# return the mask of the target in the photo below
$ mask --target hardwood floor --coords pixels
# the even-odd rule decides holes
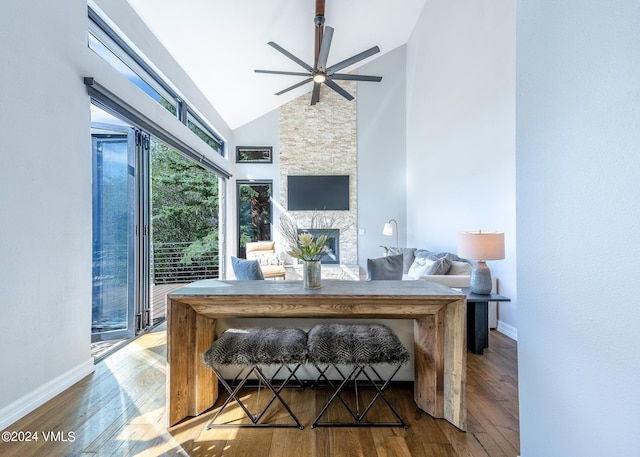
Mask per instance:
[[[483,356],[467,353],[467,383],[468,431],[463,433],[444,420],[436,420],[416,408],[412,400],[412,386],[399,384],[390,388],[389,395],[411,427],[407,428],[311,428],[307,426],[315,416],[317,396],[320,404],[324,391],[287,389],[286,395],[291,406],[305,426],[304,430],[292,429],[205,429],[214,411],[184,421],[169,430],[165,429],[165,369],[166,332],[161,328],[137,339],[98,364],[95,372],[7,429],[13,432],[38,432],[37,441],[0,443],[0,453],[3,457],[16,456],[161,456],[342,457],[427,457],[515,457],[519,455],[519,438],[516,343],[498,332],[491,331],[489,348]]]

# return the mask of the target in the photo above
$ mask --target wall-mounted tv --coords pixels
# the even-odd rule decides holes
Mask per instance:
[[[349,175],[290,175],[288,178],[288,210],[292,211],[297,210],[349,210]]]

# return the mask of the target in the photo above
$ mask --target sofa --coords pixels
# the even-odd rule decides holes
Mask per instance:
[[[408,280],[432,280],[451,287],[469,287],[470,275],[473,267],[467,260],[459,258],[457,255],[446,252],[435,252],[424,249],[412,248],[390,248],[387,254],[388,256],[399,255],[403,255],[403,279]]]
[[[403,280],[430,280],[454,288],[468,287],[470,283],[470,276],[473,267],[469,261],[461,258],[454,254],[445,252],[435,252],[424,249],[410,248],[390,248],[386,255],[403,255]],[[489,328],[497,328],[497,302],[489,302]],[[492,276],[492,292],[497,293],[497,278]]]

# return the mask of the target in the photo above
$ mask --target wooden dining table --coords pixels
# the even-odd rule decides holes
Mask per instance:
[[[267,281],[201,280],[167,294],[167,426],[171,427],[187,417],[199,415],[213,406],[219,393],[216,375],[202,363],[202,355],[216,339],[216,320],[228,318],[365,318],[410,319],[414,320],[414,401],[419,408],[435,418],[443,418],[462,430],[466,430],[466,295],[430,281],[339,281],[323,280],[321,289],[305,290],[301,281]]]

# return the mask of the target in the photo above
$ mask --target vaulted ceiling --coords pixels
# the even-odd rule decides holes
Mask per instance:
[[[303,77],[262,74],[255,73],[254,69],[304,71],[301,67],[267,44],[271,40],[309,64],[313,66],[315,0],[127,0],[160,41],[189,75],[232,129],[240,126],[311,90],[314,84],[310,83],[279,96],[273,94],[304,79]],[[340,71],[346,73],[406,43],[427,0],[326,0],[325,25],[335,28],[328,61],[329,66],[377,45],[382,52]]]

